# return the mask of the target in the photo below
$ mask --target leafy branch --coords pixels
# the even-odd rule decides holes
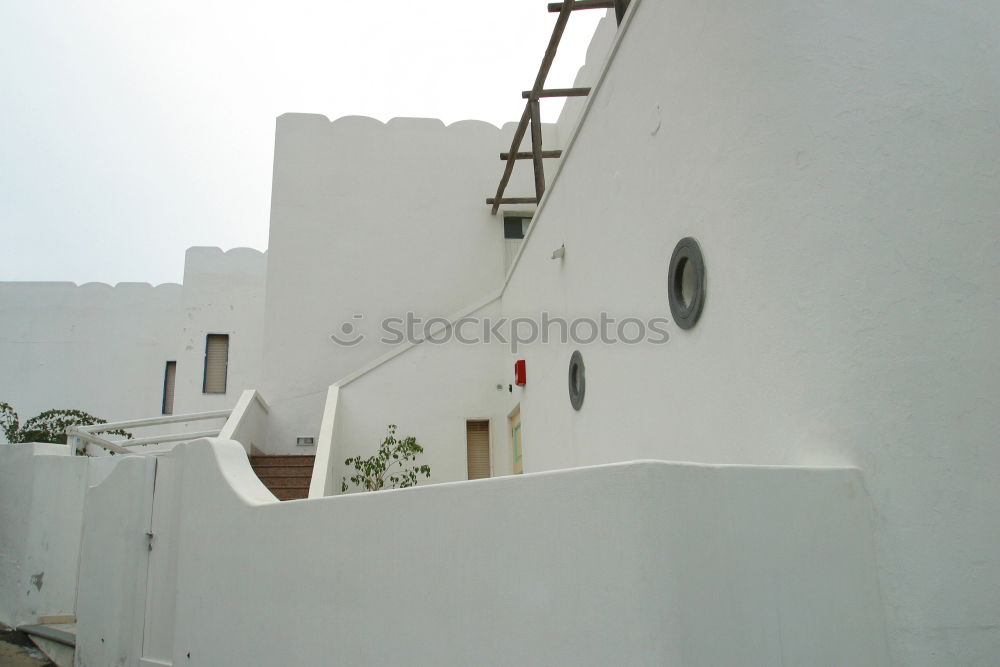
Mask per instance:
[[[85,426],[108,423],[106,419],[96,417],[80,410],[66,409],[47,410],[27,420],[21,427],[18,413],[7,402],[0,402],[0,426],[8,443],[45,442],[63,444],[67,442],[66,430],[72,426]],[[121,429],[108,429],[97,432],[126,437],[131,440],[131,434]]]
[[[364,491],[376,491],[385,488],[408,488],[416,485],[420,474],[429,479],[430,473],[430,465],[406,465],[415,462],[416,456],[424,451],[412,435],[401,439],[396,438],[396,425],[390,424],[387,429],[387,434],[376,454],[368,458],[352,457],[345,460],[345,466],[353,466],[354,472],[349,478],[351,484]],[[343,477],[341,487],[342,493],[349,490],[348,477]]]

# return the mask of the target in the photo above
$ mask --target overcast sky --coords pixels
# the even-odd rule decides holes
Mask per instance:
[[[518,119],[523,108],[520,91],[531,87],[556,17],[546,12],[546,0],[445,0],[309,1],[163,0],[7,1],[0,7],[0,280],[29,280],[181,282],[184,250],[191,245],[267,247],[274,121],[283,112],[314,112],[329,116],[368,115],[384,121],[397,116],[437,117],[448,123],[473,118],[499,124]],[[547,84],[551,87],[570,87],[602,10],[578,11],[571,21]],[[543,100],[543,120],[555,121],[562,101]]]

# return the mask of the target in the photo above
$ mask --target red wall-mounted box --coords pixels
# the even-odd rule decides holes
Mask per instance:
[[[525,360],[517,360],[514,365],[515,375],[515,384],[519,386],[525,386],[526,382],[526,364]]]

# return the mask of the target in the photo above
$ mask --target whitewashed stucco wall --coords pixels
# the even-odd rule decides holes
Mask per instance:
[[[162,404],[164,361],[172,357],[182,289],[180,285],[166,284],[154,287],[141,283],[98,284],[0,282],[0,305],[3,315],[0,325],[0,401],[11,403],[23,420],[51,408],[79,409],[112,420],[159,414]]]
[[[1000,146],[1000,5],[994,2],[787,2],[714,5],[634,0],[628,29],[542,208],[502,301],[506,315],[535,314],[543,308],[571,318],[607,310],[628,316],[667,316],[667,269],[673,247],[682,237],[696,236],[706,257],[708,293],[703,318],[691,332],[672,328],[670,343],[654,349],[613,346],[583,346],[588,391],[582,411],[572,410],[567,394],[567,366],[574,346],[527,350],[529,382],[521,396],[527,471],[644,457],[713,462],[779,464],[854,464],[865,470],[874,498],[882,583],[887,596],[894,665],[993,664],[1000,644],[1000,536],[997,529],[1000,410],[1000,361],[995,340],[1000,327],[1000,180],[996,175]],[[565,242],[565,260],[552,261],[551,251]]]
[[[243,247],[224,252],[219,249],[195,247],[186,254],[184,285],[120,283],[114,287],[102,284],[0,282],[0,400],[10,403],[24,420],[46,409],[80,409],[111,421],[160,415],[162,407],[165,365],[168,360],[178,361],[174,413],[232,408],[243,389],[252,387],[260,381],[265,254]],[[230,333],[230,354],[227,392],[221,396],[201,393],[206,333]]]
[[[616,38],[618,30],[614,9],[610,9],[599,22],[588,46],[584,63],[580,68],[574,80],[574,87],[591,87],[596,84],[603,70],[603,65]],[[579,121],[587,102],[587,97],[566,97],[556,124],[559,144],[556,148],[563,148],[568,144]]]
[[[144,656],[188,665],[343,664],[467,665],[472,664],[606,664],[887,665],[882,609],[876,579],[868,500],[857,471],[694,466],[647,462],[281,503],[273,501],[254,476],[239,443],[214,439],[182,445],[160,459],[154,504],[154,549],[146,553],[152,592],[166,580],[174,596],[148,596]],[[78,652],[91,664],[110,664],[125,646],[118,609],[130,623],[143,616],[135,606],[109,606],[113,614],[78,626]],[[88,571],[88,589],[81,588],[81,611],[88,597],[114,605],[126,576],[142,568],[121,559]],[[142,472],[132,463],[94,489],[106,503],[125,488],[142,486]],[[102,520],[118,526],[132,508],[107,505]],[[162,498],[169,521],[156,524]]]
[[[491,217],[484,200],[494,194],[503,168],[498,153],[508,150],[515,126],[500,129],[481,121],[462,121],[446,127],[438,120],[398,118],[385,123],[362,117],[341,118],[332,122],[322,115],[285,114],[277,120],[266,301],[263,393],[271,406],[271,450],[308,453],[294,444],[297,435],[317,437],[327,386],[390,350],[376,341],[381,318],[413,312],[422,317],[445,316],[481,299],[504,281],[502,216]],[[339,347],[329,337],[350,322],[369,337],[354,347]],[[533,194],[531,169],[521,165],[507,190],[508,197]],[[545,128],[550,145],[556,142],[554,125]]]
[[[452,339],[444,344],[423,343],[406,351],[382,365],[343,385],[338,392],[333,445],[330,460],[330,492],[339,493],[341,480],[348,472],[343,463],[346,458],[360,455],[366,457],[375,453],[386,434],[386,426],[391,423],[398,426],[397,436],[414,436],[425,450],[415,463],[431,465],[431,478],[420,478],[420,484],[467,480],[466,420],[490,419],[492,471],[494,475],[509,474],[512,462],[506,455],[506,417],[497,413],[504,403],[497,396],[507,393],[509,376],[503,348],[500,344],[466,345]],[[498,317],[500,304],[495,301],[471,314],[475,318]]]
[[[226,251],[212,247],[194,247],[187,250],[181,308],[175,328],[177,332],[177,384],[174,413],[217,410],[233,407],[243,390],[257,388],[261,379],[266,254],[250,248],[236,248]],[[203,385],[206,336],[211,333],[229,335],[229,358],[226,393],[222,394],[203,394]]]
[[[79,560],[83,507],[88,475],[88,458],[69,457],[64,446],[49,444],[0,445],[0,622],[10,626],[38,623],[41,616],[73,614],[75,610],[77,569]]]
[[[76,635],[76,664],[81,666],[102,665],[137,665],[142,650],[146,610],[147,584],[157,580],[148,578],[152,506],[157,457],[121,456],[111,473],[88,487],[84,506],[82,539],[80,543],[80,559]]]

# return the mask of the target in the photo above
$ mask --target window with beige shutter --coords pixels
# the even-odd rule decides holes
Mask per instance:
[[[221,394],[226,392],[228,362],[229,336],[225,334],[208,334],[206,338],[205,366],[203,384],[203,393],[216,393]]]
[[[490,478],[490,461],[489,420],[470,420],[466,422],[467,428],[467,456],[468,480]]]
[[[168,415],[173,414],[174,394],[176,375],[176,361],[166,361],[162,405],[162,414]]]
[[[168,415],[174,414],[174,385],[177,384],[177,361],[168,361],[166,367],[163,372],[163,405],[162,410],[163,414]]]

